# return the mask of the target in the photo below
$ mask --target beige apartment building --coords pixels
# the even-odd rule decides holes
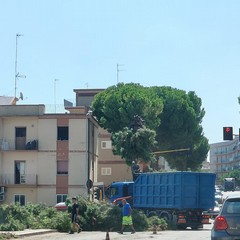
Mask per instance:
[[[76,96],[76,103],[74,104],[64,99],[65,113],[47,113],[44,105],[17,105],[18,101],[7,97],[0,97],[0,204],[19,202],[23,205],[27,203],[44,203],[53,207],[56,203],[64,201],[68,197],[75,195],[94,196],[93,187],[89,190],[86,185],[87,181],[93,182],[93,186],[104,185],[106,188],[112,181],[128,181],[132,179],[131,167],[126,165],[125,160],[118,156],[114,155],[112,151],[111,134],[105,130],[99,127],[90,109],[91,104],[95,95],[105,89],[74,89]]]
[[[14,102],[9,104],[0,105],[0,204],[6,204],[20,202],[23,206],[27,203],[44,203],[52,207],[59,202],[65,201],[66,197],[76,195],[87,195],[90,193],[85,185],[90,178],[92,182],[98,182],[98,124],[89,112],[87,107],[74,107],[70,106],[66,107],[66,112],[61,114],[55,113],[53,114],[45,113],[45,105],[15,105]]]

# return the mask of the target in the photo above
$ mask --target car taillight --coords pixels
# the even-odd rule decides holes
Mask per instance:
[[[215,219],[214,224],[214,230],[224,230],[228,228],[228,225],[226,220],[225,217],[221,216],[217,216]]]

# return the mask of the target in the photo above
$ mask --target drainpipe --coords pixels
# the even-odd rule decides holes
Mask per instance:
[[[87,181],[85,182],[89,182],[90,178],[90,120],[92,113],[92,112],[93,111],[89,110],[86,115],[86,167],[87,177]],[[88,191],[88,195],[90,198],[90,189],[91,188],[87,187]]]

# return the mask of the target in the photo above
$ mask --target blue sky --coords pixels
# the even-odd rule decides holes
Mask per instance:
[[[0,53],[0,62],[1,80],[0,95],[9,96],[14,96],[15,88],[16,33],[23,34],[17,41],[18,45],[17,69],[20,75],[26,75],[26,78],[18,78],[17,83],[17,95],[22,92],[25,99],[18,104],[63,104],[63,98],[74,102],[75,96],[73,89],[88,88],[106,88],[117,83],[117,64],[119,64],[119,82],[128,83],[132,82],[139,83],[144,86],[169,86],[188,91],[194,91],[202,100],[202,105],[206,112],[203,122],[204,135],[209,139],[209,143],[222,142],[222,126],[232,126],[236,135],[240,126],[240,109],[237,99],[240,94],[240,1],[236,0],[225,1],[221,0],[119,0],[57,0],[1,0],[0,5],[0,34],[1,38]]]

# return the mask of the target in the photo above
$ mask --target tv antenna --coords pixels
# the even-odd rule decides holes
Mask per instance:
[[[119,73],[120,71],[124,71],[126,70],[122,70],[118,68],[125,65],[121,64],[117,64],[117,83],[119,83]]]
[[[26,76],[24,75],[20,75],[18,71],[17,70],[17,66],[18,60],[17,62],[18,52],[18,38],[22,36],[24,36],[24,35],[17,33],[16,36],[16,48],[15,63],[15,95],[14,95],[16,99],[17,87],[17,82],[18,78],[26,78]]]

